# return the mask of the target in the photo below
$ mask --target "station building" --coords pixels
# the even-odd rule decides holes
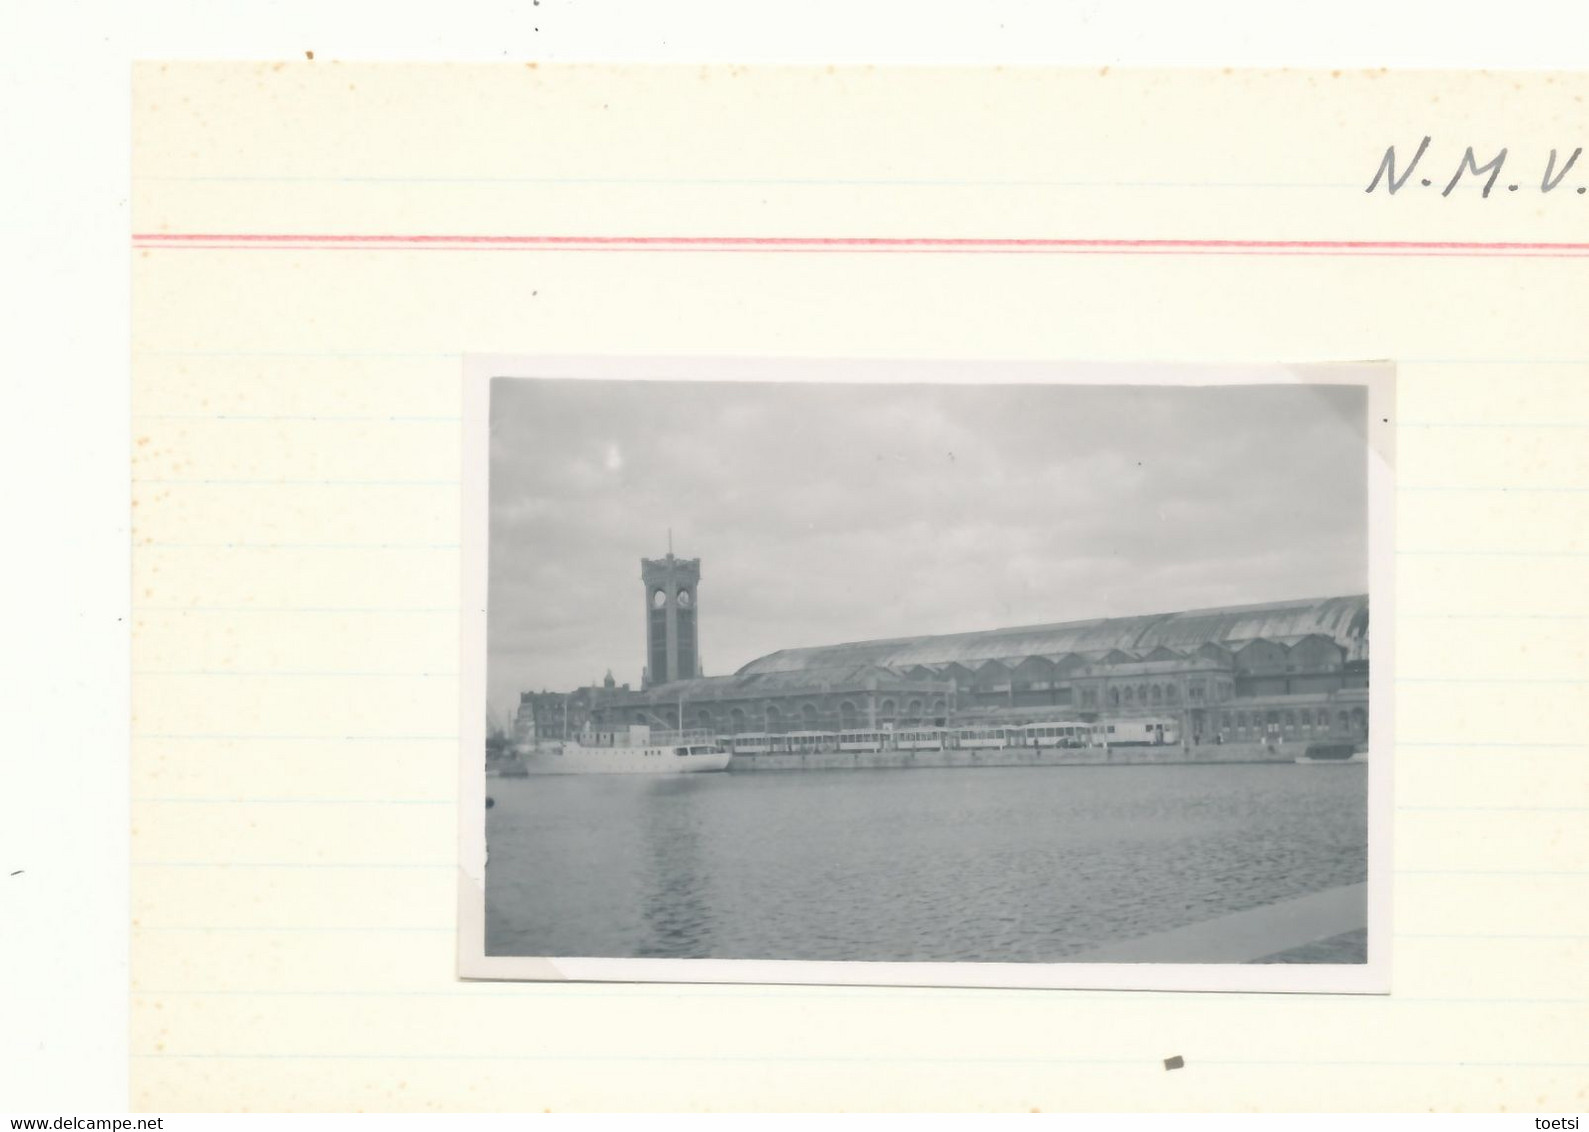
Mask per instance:
[[[512,736],[513,742],[532,745],[541,740],[564,740],[579,734],[592,721],[592,710],[604,697],[630,693],[629,684],[618,686],[609,670],[603,683],[582,686],[571,692],[544,691],[522,691],[513,723]]]
[[[779,650],[749,662],[731,675],[702,677],[699,666],[699,559],[676,559],[671,552],[663,559],[641,560],[646,606],[646,669],[641,688],[582,688],[580,715],[601,728],[640,723],[669,728],[704,728],[725,735],[765,732],[831,731],[1047,720],[1109,721],[1172,718],[1188,740],[1202,744],[1367,737],[1369,642],[1368,596],[1353,595]]]

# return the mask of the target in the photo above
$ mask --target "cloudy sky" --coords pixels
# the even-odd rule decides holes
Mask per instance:
[[[699,601],[702,662],[708,675],[720,675],[777,648],[1367,591],[1365,394],[1355,386],[877,385],[496,379],[491,389],[488,690],[494,711],[510,714],[522,689],[569,689],[604,675],[638,686],[644,661],[644,596],[638,559],[664,555],[670,526],[676,554],[703,559]]]

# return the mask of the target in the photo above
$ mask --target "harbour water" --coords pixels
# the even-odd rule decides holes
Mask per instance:
[[[1366,765],[1306,767],[1289,764],[1009,767],[700,775],[555,777],[492,780],[488,830],[486,949],[492,955],[902,961],[1054,962],[1107,945],[1366,879]],[[1363,961],[1351,946],[1322,953],[1331,962]]]

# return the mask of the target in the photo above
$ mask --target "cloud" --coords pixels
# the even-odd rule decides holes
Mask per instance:
[[[703,659],[719,675],[777,648],[1366,590],[1366,398],[1350,386],[993,386],[610,382],[500,379],[492,385],[489,683],[493,704],[509,704],[521,688],[570,688],[612,669],[618,681],[638,682],[644,657],[639,557],[664,554],[669,528],[678,554],[702,559],[700,622]]]

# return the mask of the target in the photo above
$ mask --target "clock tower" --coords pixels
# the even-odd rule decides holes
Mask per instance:
[[[642,577],[645,587],[647,660],[641,687],[697,677],[699,672],[697,589],[700,575],[700,560],[676,558],[670,547],[665,559],[641,559]]]

